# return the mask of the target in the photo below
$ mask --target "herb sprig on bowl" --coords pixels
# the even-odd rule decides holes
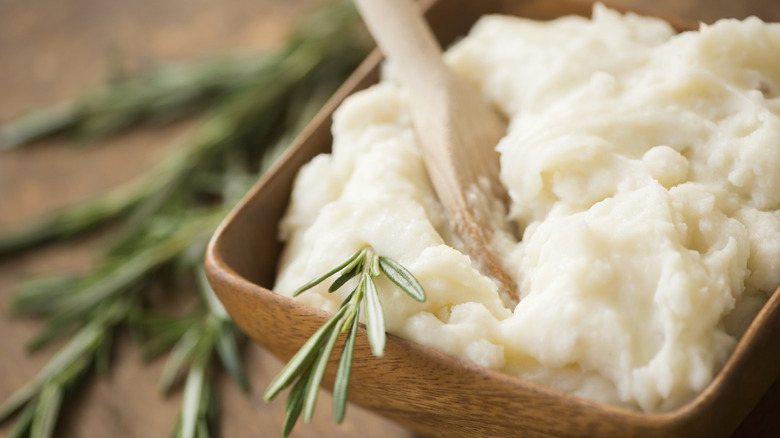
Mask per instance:
[[[329,294],[353,281],[356,285],[344,300],[336,313],[319,329],[310,338],[289,361],[268,387],[264,395],[266,402],[271,401],[283,390],[295,382],[289,395],[286,406],[287,414],[282,432],[283,436],[288,436],[301,414],[305,423],[309,421],[313,413],[321,383],[330,357],[341,335],[346,334],[333,386],[333,412],[335,421],[341,424],[345,415],[353,357],[359,318],[362,306],[368,341],[374,357],[383,357],[386,337],[384,312],[374,279],[382,273],[411,297],[421,303],[426,299],[424,290],[412,273],[391,258],[377,255],[370,246],[358,251],[341,264],[297,289],[293,295],[297,296],[339,273],[328,289]]]

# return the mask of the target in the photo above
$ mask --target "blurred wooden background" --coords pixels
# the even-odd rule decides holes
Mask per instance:
[[[118,53],[129,72],[166,60],[186,59],[243,47],[271,47],[282,39],[301,16],[323,0],[0,0],[0,124],[26,111],[70,98],[106,80],[108,53]],[[105,188],[127,180],[162,157],[170,142],[189,128],[187,123],[136,131],[111,140],[76,147],[61,141],[47,141],[34,147],[0,153],[0,228],[12,226],[40,214],[99,192]],[[176,420],[180,397],[162,398],[157,388],[162,360],[143,366],[134,348],[126,338],[116,347],[114,372],[89,384],[73,406],[66,406],[63,416],[63,437],[141,437],[167,436]],[[50,349],[31,356],[24,351],[24,346],[41,324],[33,320],[6,317],[11,288],[20,280],[34,274],[79,271],[89,267],[95,250],[105,238],[98,233],[67,244],[58,244],[0,260],[0,402],[37,373],[54,350]],[[282,364],[253,344],[246,351],[246,363],[253,391],[247,398],[225,379],[219,387],[223,410],[222,437],[250,437],[279,436],[284,415],[283,397],[268,406],[261,401],[262,391]],[[776,0],[620,0],[611,2],[707,22],[720,18],[756,15],[768,21],[780,21],[780,3]],[[352,405],[344,425],[335,427],[330,416],[330,399],[325,395],[312,423],[295,427],[294,437],[411,437],[411,433]],[[736,437],[780,436],[780,420],[771,420],[780,402],[780,385],[776,385]],[[6,436],[10,427],[0,426],[0,436]]]

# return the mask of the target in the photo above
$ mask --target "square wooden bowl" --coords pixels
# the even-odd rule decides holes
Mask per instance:
[[[378,359],[372,357],[362,325],[356,346],[350,400],[425,436],[460,437],[488,436],[561,437],[707,437],[728,436],[746,416],[780,372],[780,297],[775,292],[738,344],[731,357],[709,386],[693,400],[677,410],[656,414],[647,414],[589,401],[466,362],[395,336],[388,335],[385,357]],[[300,167],[318,154],[328,152],[332,141],[330,131],[332,111],[349,95],[377,82],[381,54],[374,52],[334,96],[279,163],[266,175],[227,218],[215,234],[207,252],[206,264],[209,280],[235,322],[254,340],[283,360],[288,360],[314,331],[330,317],[329,313],[271,292],[282,244],[277,239],[277,225],[285,210],[294,178]],[[589,15],[592,7],[588,3],[544,0],[440,0],[427,3],[427,18],[444,47],[466,33],[478,17],[487,13],[503,13],[544,20],[570,14]],[[325,378],[326,387],[331,386],[338,354],[337,350]],[[686,29],[685,23],[671,22],[680,29]]]

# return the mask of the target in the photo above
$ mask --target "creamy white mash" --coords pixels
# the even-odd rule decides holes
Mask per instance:
[[[349,98],[335,114],[333,153],[317,157],[301,171],[280,233],[287,242],[275,290],[286,295],[367,244],[407,266],[423,284],[428,298],[423,304],[409,299],[386,279],[379,283],[390,332],[476,363],[587,398],[651,412],[679,407],[707,385],[734,347],[743,330],[780,281],[780,26],[754,19],[726,20],[678,35],[663,21],[618,13],[596,5],[592,19],[569,17],[543,23],[503,16],[486,16],[445,55],[448,63],[511,120],[509,131],[497,147],[501,154],[501,178],[512,198],[507,218],[522,230],[522,240],[501,234],[493,244],[519,286],[521,301],[514,310],[505,308],[492,281],[476,270],[462,251],[428,180],[408,114],[404,92],[393,80],[391,65],[383,82]],[[325,285],[298,298],[315,306],[334,311],[348,291],[326,294]]]

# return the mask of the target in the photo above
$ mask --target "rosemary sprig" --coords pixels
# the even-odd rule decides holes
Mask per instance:
[[[117,326],[137,304],[133,295],[127,295],[109,301],[93,311],[88,323],[81,328],[52,358],[31,381],[18,390],[0,406],[0,422],[4,421],[17,411],[22,410],[15,424],[10,436],[15,437],[23,437],[28,431],[30,436],[39,437],[53,436],[56,422],[65,392],[72,389],[79,380],[88,372],[91,364],[99,364],[105,360],[106,345],[110,344],[113,331]]]
[[[170,392],[175,384],[179,375],[186,372],[181,413],[171,437],[180,438],[205,437],[215,435],[217,402],[212,380],[214,356],[218,357],[223,367],[244,392],[249,392],[249,385],[241,364],[238,345],[243,339],[206,280],[203,271],[199,268],[198,279],[198,287],[207,312],[199,318],[184,320],[180,336],[176,341],[166,362],[160,380],[161,389],[165,393]],[[170,317],[171,326],[183,321],[175,317]],[[163,335],[160,331],[151,331],[152,337]]]
[[[310,338],[290,360],[269,385],[264,395],[265,402],[269,402],[283,390],[295,382],[286,402],[286,416],[282,432],[283,436],[288,436],[302,412],[306,423],[310,420],[315,407],[319,389],[330,357],[341,334],[347,333],[333,386],[333,411],[335,421],[340,424],[345,416],[355,343],[360,313],[362,306],[366,323],[367,337],[374,357],[383,357],[386,336],[384,314],[374,278],[383,273],[412,298],[421,302],[425,300],[424,290],[414,276],[404,267],[390,258],[376,255],[370,246],[358,251],[337,267],[305,284],[294,292],[295,296],[321,283],[335,274],[339,274],[327,291],[332,293],[357,277],[357,284],[340,306],[338,311],[319,329]]]
[[[191,183],[198,177],[195,171],[208,169],[228,151],[242,154],[242,163],[258,162],[264,148],[257,145],[273,145],[279,136],[279,125],[285,125],[285,111],[302,96],[321,98],[321,90],[334,90],[352,70],[367,52],[367,47],[360,38],[355,38],[356,13],[349,3],[336,3],[313,17],[302,26],[283,49],[273,55],[275,62],[267,62],[251,80],[234,87],[212,106],[204,120],[169,157],[147,172],[107,193],[30,221],[12,230],[0,230],[0,255],[22,250],[51,240],[69,237],[127,213],[135,224],[142,223],[153,213],[186,190],[191,198],[197,185]],[[134,240],[133,232],[126,232],[121,240],[125,242]],[[2,127],[12,130],[25,119]],[[297,129],[301,124],[293,122],[288,133]],[[144,101],[146,105],[153,105],[153,101]],[[50,135],[57,131],[45,131]]]
[[[223,210],[219,209],[208,214],[175,223],[176,231],[155,243],[142,247],[79,278],[29,283],[21,287],[13,297],[11,305],[11,313],[18,315],[29,315],[44,316],[48,318],[47,325],[29,345],[34,350],[61,336],[68,334],[72,329],[91,317],[94,308],[103,301],[117,295],[121,295],[141,286],[155,271],[181,254],[190,247],[203,247],[225,214]]]
[[[132,77],[116,78],[105,85],[84,95],[77,100],[30,113],[5,126],[0,129],[0,149],[10,149],[56,133],[69,133],[83,139],[95,138],[118,132],[142,121],[167,122],[186,116],[253,82],[267,70],[273,68],[278,61],[278,53],[251,53],[247,52],[221,55],[209,58],[161,66]]]
[[[29,113],[0,128],[0,150],[17,147],[57,133],[67,133],[82,139],[96,138],[115,133],[145,121],[161,123],[181,118],[218,103],[226,97],[242,93],[270,77],[278,79],[288,75],[279,75],[279,68],[297,68],[288,64],[290,55],[297,49],[309,50],[311,43],[320,37],[321,53],[332,53],[333,49],[324,47],[336,33],[351,30],[342,19],[351,19],[349,8],[340,3],[313,16],[292,38],[289,45],[282,50],[273,52],[235,52],[192,61],[167,64],[131,77],[116,77],[104,86],[89,92],[73,101]],[[312,53],[308,53],[295,62],[312,59]],[[342,48],[353,49],[346,42],[342,41]],[[295,73],[291,71],[290,79],[295,81]],[[284,79],[278,84],[284,87]]]
[[[177,117],[195,108],[207,111],[195,129],[160,164],[134,180],[98,196],[9,230],[0,230],[0,256],[89,230],[114,219],[113,239],[96,261],[97,268],[84,274],[33,279],[16,290],[11,306],[15,315],[37,315],[47,323],[31,345],[33,349],[63,336],[67,345],[31,380],[0,407],[0,423],[17,413],[13,436],[49,436],[55,434],[60,408],[92,369],[109,369],[111,347],[116,328],[129,327],[136,333],[146,357],[170,352],[160,384],[164,392],[172,391],[184,377],[184,397],[174,436],[211,436],[217,419],[212,376],[217,362],[244,389],[248,387],[240,362],[240,335],[200,275],[207,239],[226,213],[280,154],[306,122],[370,49],[359,28],[357,14],[348,2],[338,2],[309,18],[280,50],[227,62],[212,59],[165,69],[135,78],[119,80],[73,103],[38,112],[2,128],[5,143],[14,146],[63,131],[79,135],[104,135],[145,120]],[[164,315],[147,306],[146,294],[152,285],[169,286],[172,278],[199,285],[198,303],[187,316]]]

